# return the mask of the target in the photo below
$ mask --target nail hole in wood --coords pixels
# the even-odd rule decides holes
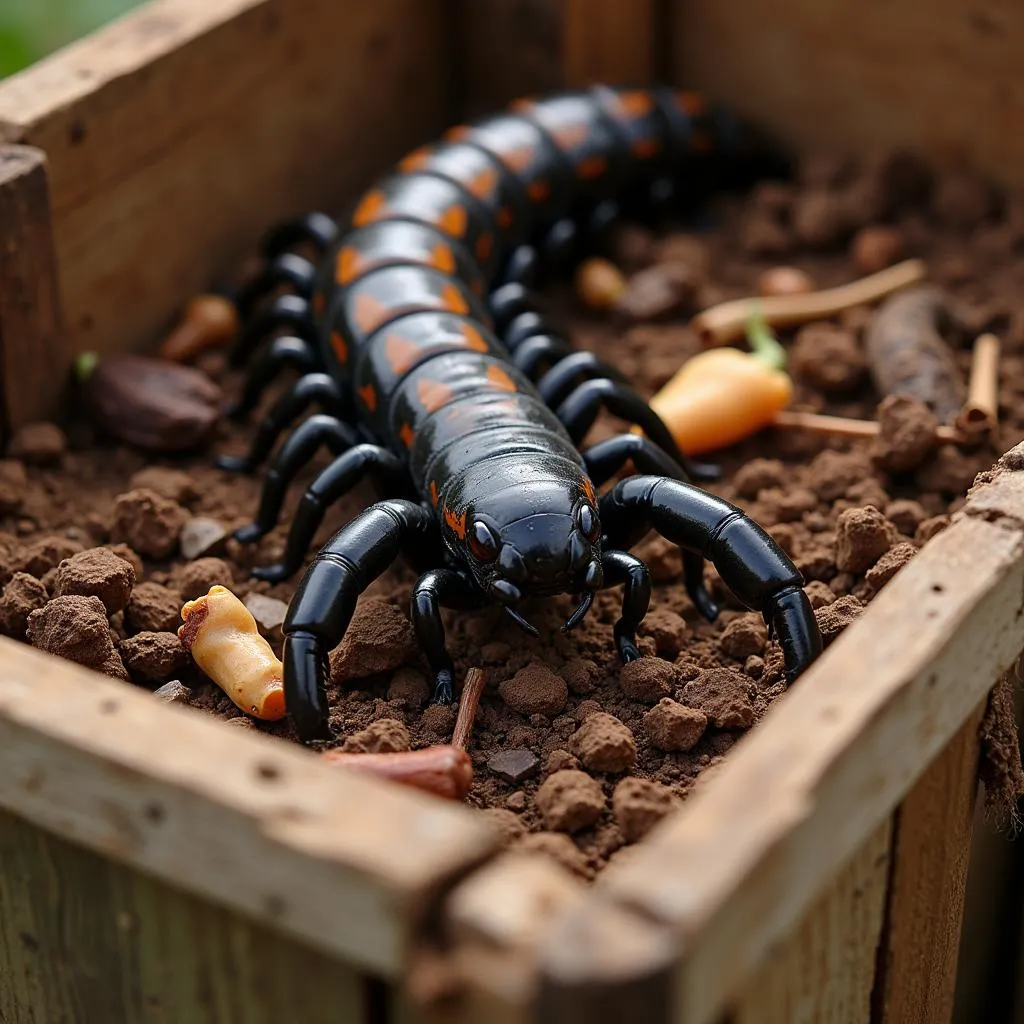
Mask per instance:
[[[944,588],[941,584],[933,584],[931,588],[934,593],[944,593]]]
[[[277,766],[266,762],[261,762],[256,765],[256,773],[258,778],[263,781],[271,782],[279,780],[281,776],[280,771]]]
[[[119,705],[117,701],[112,699],[106,699],[99,706],[100,713],[105,714],[113,714],[117,712]]]
[[[153,802],[146,805],[144,811],[144,815],[147,820],[154,824],[160,824],[165,820],[166,814],[162,805],[156,802]]]

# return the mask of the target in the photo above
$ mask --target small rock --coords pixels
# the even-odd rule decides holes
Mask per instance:
[[[181,623],[180,612],[181,604],[177,596],[165,587],[153,582],[146,582],[136,586],[133,590],[125,611],[125,623],[131,631],[175,632]]]
[[[871,462],[865,455],[856,452],[846,453],[826,449],[813,458],[808,468],[808,485],[822,501],[831,502],[847,494],[848,490],[871,473]]]
[[[902,234],[897,228],[879,225],[870,225],[859,230],[852,240],[850,252],[855,267],[863,274],[872,274],[882,270],[901,259],[905,249],[905,242]]]
[[[664,785],[653,781],[630,777],[620,781],[615,788],[612,799],[613,813],[621,831],[627,842],[636,842],[642,838],[677,805],[671,791]]]
[[[26,572],[42,580],[50,570],[55,569],[63,560],[68,559],[84,550],[81,543],[59,535],[50,535],[38,538],[25,546],[21,551],[21,555],[15,566],[17,570]]]
[[[619,678],[621,690],[628,699],[646,703],[654,703],[671,693],[676,677],[675,665],[660,658],[650,657],[642,657],[622,666]]]
[[[77,595],[85,596],[96,595],[104,603],[108,616],[125,609],[136,577],[132,565],[107,548],[99,547],[80,552],[61,562],[57,569],[54,591],[54,596]]]
[[[755,613],[742,615],[732,620],[725,628],[719,638],[719,643],[723,653],[738,660],[742,660],[752,655],[760,655],[767,643],[767,630],[761,617]]]
[[[430,696],[430,685],[421,672],[410,668],[401,668],[395,672],[388,687],[387,695],[388,701],[404,700],[407,708],[414,710],[423,707],[427,702]]]
[[[175,632],[142,632],[121,642],[120,649],[121,657],[132,678],[147,683],[162,682],[183,669],[188,661],[187,654]]]
[[[891,548],[865,573],[865,581],[877,590],[884,586],[901,569],[916,555],[918,549],[912,542],[901,542],[896,544]]]
[[[191,477],[186,472],[157,466],[147,466],[131,476],[129,483],[131,490],[150,490],[178,504],[186,505],[198,498],[201,493]]]
[[[702,671],[698,677],[683,688],[683,696],[689,706],[703,712],[717,728],[745,729],[754,724],[754,713],[749,694],[750,683],[742,674],[726,668],[714,668]]]
[[[0,605],[0,624],[5,634],[17,639],[24,639],[29,615],[46,604],[49,598],[46,588],[38,579],[26,573],[14,573],[3,589],[3,599]]]
[[[153,691],[153,695],[166,703],[177,704],[189,704],[193,692],[179,680],[171,680]]]
[[[547,827],[553,831],[575,833],[591,826],[601,817],[606,805],[604,794],[600,783],[583,771],[563,770],[550,775],[537,791],[534,802]]]
[[[889,472],[904,472],[915,469],[927,461],[937,449],[936,430],[939,424],[938,418],[924,403],[905,395],[890,395],[883,399],[877,410],[880,432],[871,456],[878,466]]]
[[[866,356],[854,335],[848,331],[826,322],[807,324],[799,332],[790,354],[789,366],[794,375],[816,387],[825,394],[842,393],[855,389],[865,376],[868,366]]]
[[[807,272],[798,268],[786,266],[775,266],[764,271],[758,278],[756,289],[758,294],[765,297],[776,296],[788,296],[805,294],[811,292],[815,289],[814,281]]]
[[[383,718],[372,723],[366,728],[346,738],[342,748],[345,752],[364,753],[384,753],[408,751],[411,747],[411,737],[405,725],[397,719]]]
[[[635,765],[637,755],[635,739],[629,728],[617,718],[604,712],[599,712],[589,716],[570,739],[569,748],[582,762],[586,767],[594,771],[615,773],[626,771]]]
[[[216,549],[223,547],[229,533],[224,525],[217,520],[207,517],[197,516],[188,520],[182,528],[179,540],[180,555],[186,560],[190,561],[211,553]]]
[[[105,608],[101,600],[94,596],[65,596],[55,598],[28,615],[27,632],[29,641],[34,647],[101,672],[124,680],[128,680],[128,674],[114,646]]]
[[[569,689],[574,694],[584,696],[593,692],[596,688],[600,672],[598,667],[593,661],[583,658],[576,658],[566,663],[561,670],[561,674]]]
[[[638,629],[641,635],[650,637],[654,640],[658,654],[664,658],[674,659],[684,647],[688,633],[686,622],[679,614],[667,608],[656,608],[648,613]]]
[[[664,751],[689,751],[697,744],[705,732],[708,722],[707,716],[701,711],[688,707],[666,697],[643,716],[644,728],[652,744],[658,749]]]
[[[835,601],[836,595],[828,585],[822,581],[814,580],[807,584],[804,589],[812,608],[815,609],[831,604]]]
[[[545,767],[545,774],[550,775],[557,771],[568,769],[579,769],[580,763],[577,759],[566,750],[559,748],[554,750],[549,754]]]
[[[261,634],[268,639],[274,642],[282,640],[282,626],[288,610],[288,606],[284,601],[254,592],[247,595],[243,602],[245,606],[253,616]]]
[[[532,662],[509,679],[502,682],[499,687],[499,692],[505,702],[512,710],[527,716],[539,714],[552,718],[564,710],[568,697],[568,688],[565,681],[540,662]]]
[[[845,595],[837,598],[832,604],[815,610],[815,615],[822,637],[823,645],[827,647],[837,636],[863,613],[865,607],[858,598],[852,595]]]
[[[22,462],[14,459],[0,459],[0,515],[14,515],[21,510],[28,485],[28,477]]]
[[[454,728],[457,712],[454,705],[433,704],[425,708],[421,716],[421,727],[426,731],[441,739],[448,740],[451,736]]]
[[[897,534],[895,529],[873,505],[862,508],[848,509],[840,514],[837,523],[835,547],[835,564],[842,571],[862,573],[871,567],[895,542]]]
[[[509,795],[505,802],[506,808],[518,814],[523,812],[526,809],[527,803],[526,793],[520,790]]]
[[[183,601],[191,600],[208,593],[211,587],[215,585],[227,586],[230,590],[233,585],[233,576],[231,568],[222,558],[206,557],[190,562],[182,569],[179,580],[179,593]],[[273,599],[263,598],[268,601]]]
[[[142,489],[128,492],[117,496],[114,503],[114,532],[117,538],[123,540],[145,557],[160,559],[168,558],[175,550],[182,529],[189,516],[183,507],[153,491]]]
[[[53,423],[45,422],[25,424],[15,433],[8,447],[8,453],[12,458],[19,459],[25,463],[37,465],[52,465],[60,462],[61,458],[67,450],[67,439],[62,430]]]
[[[680,312],[693,301],[697,283],[692,270],[684,263],[658,263],[632,275],[626,283],[626,289],[614,304],[618,313],[633,322],[650,322]]]
[[[539,768],[539,759],[531,750],[521,749],[501,751],[493,755],[487,762],[487,768],[492,772],[509,783],[516,784],[529,778],[536,774]]]
[[[336,684],[352,679],[358,679],[393,670],[415,657],[418,652],[415,634],[404,610],[389,600],[382,598],[371,598],[359,602],[351,623],[340,646],[331,653],[331,678]]]

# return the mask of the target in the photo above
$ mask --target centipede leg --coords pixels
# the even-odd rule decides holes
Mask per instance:
[[[683,470],[668,454],[647,438],[640,435],[624,434],[599,442],[582,453],[588,474],[595,485],[599,487],[631,461],[637,472],[685,481]],[[717,619],[720,609],[707,589],[704,580],[704,556],[698,551],[681,548],[684,585],[691,600],[703,617],[709,621]],[[646,524],[642,520],[637,522],[625,521],[620,523],[617,532],[606,536],[607,543],[614,547],[629,548],[643,536]]]
[[[232,366],[240,366],[244,364],[262,341],[275,331],[285,328],[312,346],[316,345],[316,334],[312,312],[309,301],[299,295],[285,294],[276,297],[273,301],[257,311],[244,326],[229,357]]]
[[[318,270],[313,262],[297,254],[285,252],[275,258],[241,288],[234,299],[240,319],[244,323],[250,318],[255,307],[277,288],[286,287],[294,294],[308,300],[312,294]]]
[[[540,334],[531,337],[520,344],[512,355],[512,363],[534,382],[544,366],[550,367],[574,354],[575,350],[565,341],[548,335]]]
[[[260,245],[260,250],[265,259],[272,260],[288,250],[300,247],[311,247],[318,256],[322,256],[338,236],[339,228],[336,222],[323,212],[313,211],[275,226],[265,236]]]
[[[321,549],[300,580],[283,626],[284,640],[282,656],[286,706],[301,739],[330,738],[326,684],[329,674],[328,654],[341,642],[351,620],[360,594],[402,554],[417,549],[440,550],[440,540],[434,515],[422,506],[402,499],[377,503],[350,521]]]
[[[237,472],[251,472],[267,458],[281,433],[289,427],[307,410],[316,403],[328,414],[342,421],[349,421],[352,417],[351,401],[334,379],[324,373],[305,373],[290,389],[280,396],[264,418],[258,424],[249,452],[243,457],[221,455],[215,462],[220,468]],[[296,339],[279,339],[289,341]]]
[[[284,369],[291,367],[303,375],[318,371],[324,368],[319,354],[312,345],[300,338],[284,336],[275,339],[249,367],[241,398],[228,409],[228,416],[240,422],[257,407],[265,391],[277,378]]]
[[[322,445],[326,445],[333,454],[337,455],[357,444],[359,439],[353,428],[335,417],[324,415],[314,415],[302,423],[288,439],[274,459],[264,481],[258,512],[253,523],[236,531],[235,538],[244,543],[255,542],[275,527],[290,483]]]
[[[701,552],[712,561],[725,584],[744,606],[759,611],[782,646],[787,678],[791,683],[817,657],[822,648],[821,634],[803,587],[803,577],[770,536],[739,509],[724,500],[685,483],[663,477],[635,476],[620,482],[600,500],[600,517],[608,536],[615,536],[622,530],[637,530],[642,524],[683,548]]]
[[[541,397],[549,406],[558,406],[570,390],[586,380],[604,378],[626,384],[626,378],[618,369],[602,360],[591,351],[575,351],[557,363],[539,381],[537,387]]]
[[[602,565],[605,587],[624,585],[622,613],[614,628],[614,638],[621,661],[626,664],[640,657],[636,642],[636,631],[649,610],[651,594],[651,582],[648,568],[639,558],[627,552],[619,550],[609,550],[602,553]]]
[[[416,583],[411,600],[411,617],[420,646],[430,666],[434,681],[432,704],[451,704],[453,699],[454,665],[446,647],[444,627],[440,612],[441,607],[465,610],[477,608],[483,604],[482,593],[468,574],[448,569],[434,569],[423,574]]]
[[[536,248],[531,245],[522,244],[513,249],[499,275],[498,280],[503,284],[517,284],[527,288],[536,285],[539,270],[540,258]]]
[[[367,476],[371,479],[379,493],[388,496],[397,496],[413,491],[405,465],[394,453],[377,445],[359,444],[338,456],[312,481],[301,499],[292,522],[281,562],[274,565],[254,568],[251,574],[258,579],[279,582],[293,575],[300,567],[329,507],[352,490]]]
[[[563,423],[576,445],[580,444],[596,420],[602,408],[627,422],[638,426],[663,450],[682,467],[687,476],[696,480],[713,480],[719,476],[719,467],[689,460],[680,452],[670,432],[661,419],[640,395],[631,389],[609,379],[596,379],[584,382],[571,392],[557,408],[556,416]]]

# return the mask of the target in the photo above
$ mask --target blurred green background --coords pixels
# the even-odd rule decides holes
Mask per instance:
[[[90,32],[142,2],[142,0],[0,0],[0,78],[7,76],[66,44]]]

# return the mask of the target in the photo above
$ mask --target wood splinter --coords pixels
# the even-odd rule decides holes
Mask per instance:
[[[858,438],[875,438],[881,434],[881,424],[874,420],[860,420],[851,418],[816,414],[792,410],[784,410],[778,414],[773,422],[774,427],[798,429],[808,432],[828,434],[839,437]],[[936,438],[943,443],[963,443],[964,439],[957,428],[941,425],[936,430]]]
[[[922,260],[912,259],[904,261],[879,272],[838,287],[805,293],[733,300],[708,308],[692,319],[691,325],[705,346],[719,346],[741,339],[745,334],[747,324],[752,313],[759,311],[768,327],[785,328],[833,316],[850,308],[875,302],[892,293],[923,280],[926,274],[926,267]]]
[[[469,793],[473,779],[472,763],[465,749],[469,741],[485,678],[482,669],[472,668],[467,674],[463,689],[451,744],[437,745],[418,750],[382,753],[361,753],[331,750],[321,756],[331,764],[422,790],[448,799],[461,800]]]
[[[998,424],[998,398],[1000,343],[999,338],[989,332],[978,337],[975,342],[967,398],[955,421],[956,430],[973,440],[981,440],[994,433]]]

